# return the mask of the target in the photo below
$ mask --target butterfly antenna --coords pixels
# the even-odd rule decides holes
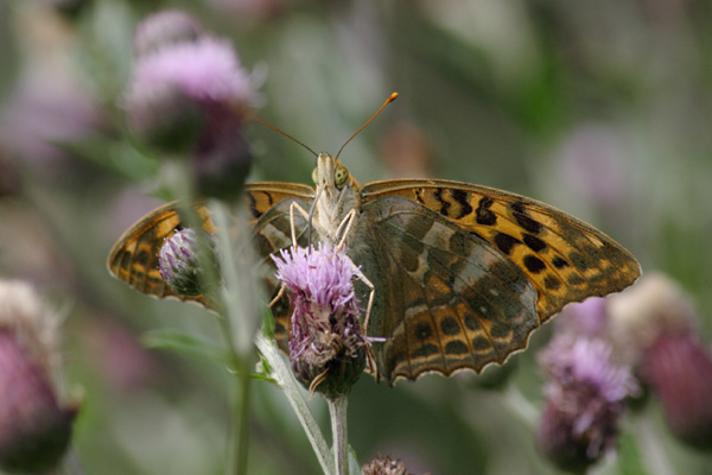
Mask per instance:
[[[307,150],[313,155],[317,158],[318,155],[314,150],[293,136],[289,134],[258,116],[254,115],[250,117],[250,119],[260,125],[271,130],[284,137],[296,143],[301,146]]]
[[[389,104],[397,99],[399,94],[396,92],[392,92],[390,95],[378,109],[357,129],[341,147],[336,155],[335,159],[338,159],[340,155],[346,146],[358,135],[365,129],[369,126],[372,121],[386,108]]]

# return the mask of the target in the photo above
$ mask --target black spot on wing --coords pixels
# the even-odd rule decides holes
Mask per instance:
[[[539,252],[543,250],[547,247],[546,243],[537,237],[530,234],[524,234],[522,241],[532,250],[536,252]]]
[[[521,243],[519,240],[505,233],[497,233],[494,238],[494,242],[501,252],[502,252],[506,255],[509,255],[514,245]]]
[[[531,233],[536,234],[540,233],[543,227],[542,224],[532,218],[526,214],[526,210],[524,209],[524,205],[522,201],[517,201],[509,205],[513,212],[512,214],[515,219],[519,225],[527,231]]]
[[[528,255],[524,257],[524,265],[530,272],[534,273],[538,273],[542,271],[546,267],[543,261],[537,257],[532,255]]]
[[[451,216],[456,219],[460,219],[470,214],[473,210],[468,200],[468,193],[463,190],[455,189],[451,191],[451,195],[454,201],[460,205],[460,212],[458,216]]]
[[[494,202],[491,198],[485,196],[480,199],[478,207],[476,211],[476,220],[478,224],[487,225],[492,225],[496,224],[497,219],[496,214],[489,209]]]
[[[459,340],[452,340],[454,341],[449,341],[446,345],[444,349],[446,354],[454,355],[458,355],[465,354],[469,353],[469,349],[465,343]]]

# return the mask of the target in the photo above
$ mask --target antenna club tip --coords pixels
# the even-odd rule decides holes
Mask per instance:
[[[394,101],[399,97],[399,93],[397,91],[393,91],[390,95],[388,99],[388,101],[389,103]]]

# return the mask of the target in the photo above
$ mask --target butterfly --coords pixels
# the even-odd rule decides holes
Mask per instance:
[[[340,245],[360,268],[367,284],[356,283],[360,302],[371,299],[367,334],[385,340],[373,346],[377,377],[392,384],[400,378],[412,380],[433,371],[447,376],[465,368],[478,372],[491,363],[504,363],[509,356],[525,348],[532,332],[560,311],[566,304],[623,290],[640,277],[640,266],[631,253],[599,230],[549,205],[503,190],[455,181],[431,179],[403,179],[376,181],[360,186],[337,156],[319,153],[313,175],[314,187],[296,183],[262,182],[247,184],[245,190],[255,245],[266,266],[272,265],[269,256],[295,243],[304,247],[316,241]],[[108,267],[112,274],[141,292],[162,298],[169,297],[210,305],[203,295],[178,295],[161,279],[157,258],[163,242],[183,226],[177,204],[168,204],[148,214],[125,233],[109,252]],[[291,309],[288,298],[281,294],[273,271],[264,276],[273,297],[275,338],[284,350],[289,333]],[[206,206],[194,206],[206,232],[215,233],[215,227]]]

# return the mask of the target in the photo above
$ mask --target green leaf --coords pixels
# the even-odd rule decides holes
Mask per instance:
[[[362,475],[361,466],[357,458],[356,453],[353,447],[349,446],[348,453],[349,475]]]
[[[150,349],[167,350],[183,354],[189,354],[213,361],[217,362],[228,367],[231,372],[237,372],[238,365],[231,359],[228,351],[207,340],[173,329],[159,329],[149,331],[143,334],[141,338],[143,345]],[[258,366],[259,371],[250,373],[250,378],[256,380],[273,383],[277,383],[270,375],[269,365],[265,362],[260,362]]]
[[[623,432],[619,438],[618,447],[618,471],[619,475],[649,475],[642,463],[642,459],[635,440],[634,435],[628,432]]]
[[[186,354],[191,354],[222,363],[232,367],[234,366],[231,361],[227,352],[221,347],[216,346],[214,343],[174,329],[158,329],[149,331],[143,334],[141,340],[145,347],[152,349],[168,350]]]

